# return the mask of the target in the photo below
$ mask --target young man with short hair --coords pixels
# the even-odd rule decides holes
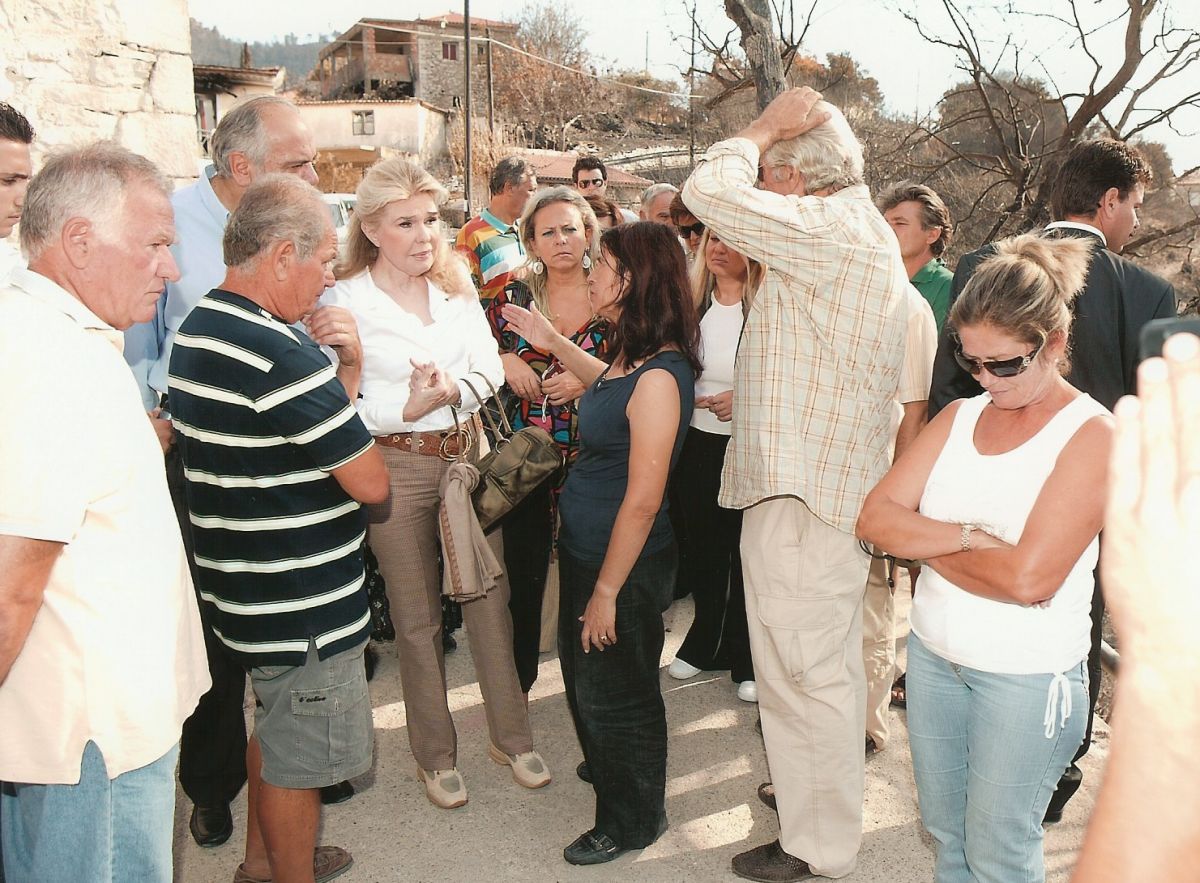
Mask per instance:
[[[20,219],[26,191],[32,174],[30,147],[35,133],[24,115],[7,103],[0,102],[0,284],[6,282],[13,269],[23,264],[19,250],[5,242]]]
[[[584,155],[577,159],[572,169],[572,179],[575,187],[584,195],[594,194],[607,198],[607,189],[608,175],[606,165],[595,155]],[[619,206],[623,222],[633,222],[639,220],[638,215]]]
[[[879,196],[875,203],[897,237],[908,278],[930,305],[940,332],[949,311],[953,275],[942,259],[952,237],[952,226],[950,212],[941,197],[930,187],[912,182],[900,182]]]

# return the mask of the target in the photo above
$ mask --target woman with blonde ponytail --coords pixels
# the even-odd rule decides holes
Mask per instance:
[[[936,880],[940,883],[1033,883],[1044,880],[1042,820],[1056,783],[1082,740],[1086,722],[1091,593],[1102,524],[1112,424],[1107,410],[1065,380],[1072,302],[1085,280],[1091,247],[1086,241],[1022,235],[997,244],[995,255],[982,262],[950,312],[959,364],[984,386],[981,396],[957,401],[940,413],[908,448],[866,500],[858,524],[858,536],[900,557],[924,559],[928,565],[913,603],[908,651],[908,725],[922,821],[937,843]]]
[[[477,462],[480,442],[477,389],[486,398],[489,383],[498,388],[504,381],[504,369],[464,261],[448,247],[438,212],[448,193],[428,172],[411,160],[396,157],[371,166],[360,184],[343,263],[335,271],[339,279],[324,301],[348,308],[355,317],[363,351],[363,369],[356,409],[382,452],[390,473],[391,499],[369,508],[369,543],[379,561],[395,626],[410,745],[429,800],[441,808],[454,808],[467,803],[467,788],[457,768],[457,739],[446,700],[437,528],[440,481],[453,460],[463,453]],[[527,710],[513,662],[508,580],[502,575],[494,590],[461,606],[487,716],[491,759],[509,767],[518,784],[536,789],[550,782],[550,773],[533,746]],[[504,560],[501,536],[498,530],[487,537],[498,560]]]

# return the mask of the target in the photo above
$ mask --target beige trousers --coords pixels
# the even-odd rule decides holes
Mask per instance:
[[[744,510],[741,545],[749,629],[767,757],[779,812],[781,846],[786,852],[807,862],[815,875],[843,877],[854,869],[862,835],[865,685],[862,663],[862,599],[869,560],[852,536],[823,523],[796,497],[775,497]]]
[[[368,507],[370,521],[368,539],[386,583],[388,599],[397,634],[401,679],[411,750],[419,766],[427,771],[456,767],[457,736],[447,705],[442,638],[441,584],[438,563],[439,546],[437,524],[439,482],[449,463],[437,457],[380,447],[389,471],[391,493],[388,502]],[[497,586],[484,597],[461,605],[492,742],[508,755],[529,752],[533,747],[527,712],[514,665],[508,582],[503,575]],[[504,561],[501,531],[495,529],[487,538],[499,562]]]
[[[879,749],[883,749],[890,738],[889,710],[896,655],[895,650],[894,595],[887,585],[887,560],[880,558],[871,558],[863,609],[863,637],[862,650],[866,681],[866,734],[872,738]]]

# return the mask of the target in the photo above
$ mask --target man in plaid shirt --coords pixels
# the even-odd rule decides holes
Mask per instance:
[[[780,822],[780,839],[734,857],[733,872],[747,879],[783,881],[851,873],[861,840],[864,769],[865,683],[861,652],[863,595],[869,560],[852,533],[864,497],[887,469],[890,420],[904,354],[906,272],[896,241],[862,181],[862,149],[841,113],[809,88],[783,92],[739,135],[712,146],[683,189],[683,200],[694,215],[734,248],[768,267],[764,282],[752,301],[737,356],[732,437],[725,462],[720,503],[744,511],[742,547],[747,609],[763,730]]]

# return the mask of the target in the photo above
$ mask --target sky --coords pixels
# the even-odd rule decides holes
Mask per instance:
[[[925,42],[901,12],[912,12],[926,29],[944,35],[954,33],[940,0],[819,0],[804,46],[807,51],[821,59],[829,52],[849,52],[878,83],[891,110],[918,117],[928,112],[948,86],[960,79],[953,52]],[[293,0],[279,14],[280,3],[247,3],[243,0],[189,0],[190,14],[204,25],[217,27],[225,36],[248,41],[270,41],[292,32],[302,40],[347,29],[362,17],[409,19],[463,11],[462,0]],[[689,0],[591,0],[572,5],[589,35],[589,51],[618,69],[648,69],[656,76],[677,79],[688,64]],[[1068,0],[957,0],[970,17],[987,58],[996,58],[1006,41],[1010,48],[1001,69],[1013,69],[1014,57],[1028,73],[1056,82],[1067,93],[1085,86],[1092,67],[1065,29],[1046,15],[997,13],[997,4],[1020,12],[1069,14]],[[1177,133],[1162,125],[1146,131],[1145,138],[1164,142],[1179,174],[1200,165],[1200,108],[1190,108],[1178,116]],[[1121,24],[1097,31],[1092,50],[1108,75],[1120,61]],[[697,17],[710,35],[720,40],[734,26],[725,16],[722,0],[697,0]],[[1098,26],[1124,8],[1124,0],[1077,0],[1087,28]],[[521,7],[513,0],[472,0],[471,16],[498,19],[515,19]],[[1162,8],[1176,26],[1200,29],[1200,15],[1194,11],[1194,0],[1163,0]],[[1178,96],[1200,81],[1200,63],[1160,94]],[[784,0],[794,3],[798,20],[808,11],[812,0]]]

